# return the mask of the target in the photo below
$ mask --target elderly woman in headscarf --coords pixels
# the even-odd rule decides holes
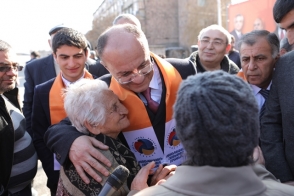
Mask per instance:
[[[131,183],[133,179],[138,172],[140,168],[133,153],[125,146],[121,143],[117,137],[121,130],[129,126],[129,121],[127,117],[128,111],[120,102],[117,96],[107,87],[106,83],[100,80],[91,80],[83,79],[71,85],[65,90],[64,103],[65,110],[72,125],[76,127],[78,131],[94,137],[98,140],[109,146],[109,150],[105,151],[101,151],[112,163],[112,167],[108,169],[110,173],[119,165],[125,166],[130,172],[129,176],[124,184],[114,195],[127,195]],[[87,184],[81,179],[72,163],[69,162],[60,169],[60,177],[58,186],[57,195],[98,195],[108,177],[105,176],[101,184],[91,178],[89,184]]]

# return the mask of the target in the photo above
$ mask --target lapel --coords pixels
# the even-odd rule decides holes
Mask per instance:
[[[44,59],[44,62],[41,67],[42,67],[41,73],[43,73],[45,81],[46,81],[55,77],[56,77],[56,71],[55,73],[54,63],[53,54],[50,55]]]

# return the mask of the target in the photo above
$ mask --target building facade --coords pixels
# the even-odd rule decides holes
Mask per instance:
[[[138,0],[104,0],[94,14],[93,21],[93,29],[86,34],[86,36],[92,45],[96,46],[96,41],[100,34],[111,25],[114,18],[121,13],[129,13],[134,15],[141,21],[142,29],[146,35],[151,51],[157,54],[161,54],[167,57],[185,58],[189,56],[191,52],[191,45],[197,44],[197,37],[201,29],[212,24],[217,24],[218,20],[218,0]],[[231,0],[221,0],[221,12],[222,24],[226,29],[227,19],[227,7]]]

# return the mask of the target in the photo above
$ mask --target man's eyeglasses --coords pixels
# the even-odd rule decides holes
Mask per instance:
[[[21,66],[17,63],[8,64],[2,63],[0,63],[0,72],[6,72],[4,73],[11,71],[9,70],[18,71],[22,71],[23,67],[24,66]]]
[[[138,76],[142,76],[146,75],[152,71],[153,69],[153,64],[154,62],[152,57],[150,61],[147,62],[149,63],[142,68],[141,69],[137,69],[137,72],[131,71],[133,72],[125,73],[127,74],[116,79],[115,77],[115,79],[121,84],[126,84],[131,82]]]
[[[218,47],[222,46],[225,42],[224,42],[221,40],[215,40],[211,41],[207,39],[204,39],[200,40],[200,41],[203,46],[206,46],[210,44],[211,43],[214,47]]]

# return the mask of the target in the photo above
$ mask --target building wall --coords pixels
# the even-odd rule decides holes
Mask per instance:
[[[196,45],[198,41],[198,35],[201,30],[206,27],[210,25],[218,23],[218,19],[217,0],[179,0],[178,6],[179,12],[178,16],[179,20],[179,41],[180,39],[179,46],[184,48],[191,52],[191,45]],[[226,8],[230,0],[222,0],[221,10],[222,14],[222,26],[226,28],[226,24],[227,18]]]
[[[96,45],[96,41],[98,37],[107,27],[111,26],[114,18],[121,13],[130,13],[136,16],[141,21],[142,29],[146,35],[150,48],[150,50],[158,54],[165,54],[166,49],[173,57],[183,58],[189,56],[191,49],[191,45],[197,44],[197,37],[201,29],[213,24],[217,24],[217,0],[104,0],[94,15],[92,31],[88,32],[86,36],[90,41],[92,45]],[[226,8],[230,2],[230,0],[221,0],[222,6],[222,24],[226,29],[227,19]],[[169,52],[173,50],[176,52]]]

